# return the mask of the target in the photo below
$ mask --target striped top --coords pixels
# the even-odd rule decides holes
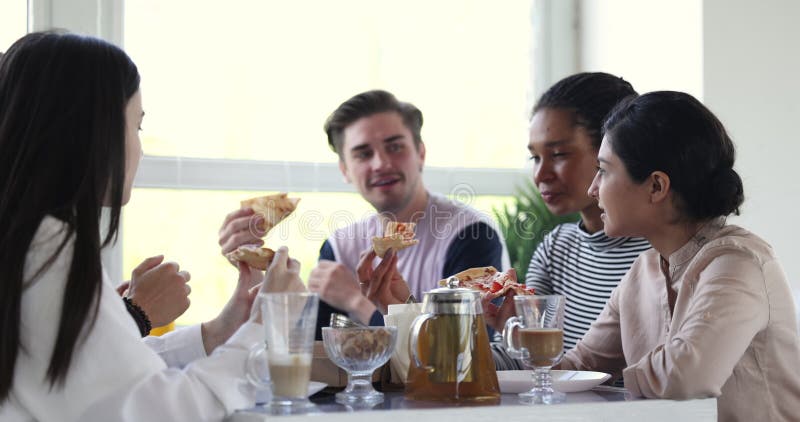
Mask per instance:
[[[601,231],[593,234],[587,233],[581,223],[566,223],[558,226],[551,232],[547,234],[534,253],[526,277],[526,286],[535,288],[537,294],[544,295],[557,294],[566,296],[564,328],[564,350],[572,349],[588,330],[600,314],[614,289],[639,255],[652,247],[645,239],[624,237],[618,238],[611,238]]]

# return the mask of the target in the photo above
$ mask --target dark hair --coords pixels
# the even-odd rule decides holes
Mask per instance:
[[[562,79],[547,90],[539,99],[533,109],[532,115],[542,109],[561,109],[569,111],[574,114],[575,124],[585,128],[592,139],[594,147],[599,149],[602,139],[602,129],[604,120],[617,103],[628,97],[638,95],[630,83],[619,77],[606,73],[599,72],[589,73],[585,72],[572,75]]]
[[[125,170],[125,108],[128,101],[139,89],[139,75],[136,66],[121,49],[99,39],[63,33],[46,32],[28,34],[13,44],[0,62],[0,278],[0,339],[0,404],[9,397],[18,351],[26,346],[20,342],[21,300],[24,289],[52,264],[70,240],[74,239],[57,334],[47,373],[51,387],[65,381],[76,345],[84,327],[90,330],[96,320],[102,283],[100,250],[116,237],[123,197]],[[65,222],[64,238],[56,251],[30,279],[24,279],[26,255],[42,220],[49,215]],[[104,199],[111,209],[107,235],[101,244],[99,222]]]
[[[622,102],[613,112],[605,124],[606,138],[634,181],[643,182],[653,171],[662,171],[669,176],[672,189],[678,198],[677,204],[682,215],[691,221],[701,221],[734,213],[738,215],[744,196],[741,178],[733,168],[735,157],[735,147],[722,124],[711,111],[691,95],[679,92],[661,91],[650,93]]]
[[[343,133],[346,128],[359,119],[383,112],[394,111],[401,115],[404,125],[411,131],[416,148],[421,141],[421,129],[423,122],[423,117],[421,111],[411,103],[398,101],[395,96],[389,92],[381,90],[371,90],[354,96],[343,103],[328,117],[324,125],[324,129],[327,135],[329,147],[342,158]]]

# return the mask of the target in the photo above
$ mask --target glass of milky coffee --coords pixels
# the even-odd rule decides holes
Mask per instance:
[[[562,402],[566,395],[552,389],[551,367],[559,362],[563,355],[563,327],[565,304],[565,297],[561,295],[540,296],[532,295],[520,295],[514,297],[517,316],[512,317],[506,322],[503,334],[503,341],[511,356],[521,360],[526,367],[533,369],[533,374],[534,387],[529,391],[519,394],[520,402],[528,404],[549,404]]]
[[[302,413],[307,408],[313,406],[307,398],[311,371],[312,353],[318,305],[318,294],[305,292],[301,293],[262,293],[257,300],[260,304],[265,332],[265,348],[252,352],[248,361],[248,379],[258,386],[269,386],[271,390],[271,399],[267,405],[281,414],[292,413]],[[269,383],[265,382],[264,377],[256,368],[264,359],[265,353],[269,374]]]

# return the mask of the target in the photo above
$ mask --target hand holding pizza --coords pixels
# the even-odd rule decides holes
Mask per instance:
[[[474,289],[481,292],[481,300],[486,324],[502,332],[506,320],[515,314],[515,309],[513,297],[517,295],[530,295],[534,294],[533,288],[529,288],[517,281],[516,271],[512,268],[502,272],[490,266],[471,268],[454,275],[459,281],[459,287]],[[503,301],[499,307],[492,301],[503,296]],[[447,279],[439,281],[440,286],[447,286]]]
[[[288,256],[288,248],[282,245],[275,253],[265,275],[263,284],[260,288],[260,292],[266,293],[281,292],[305,292],[307,290],[299,275],[301,265],[298,261]]]
[[[219,231],[219,243],[223,254],[235,267],[241,260],[254,269],[263,271],[267,269],[275,253],[272,249],[260,247],[265,243],[262,239],[267,233],[295,210],[300,200],[299,198],[289,198],[286,192],[273,195],[253,198],[241,201],[239,209],[228,214]]]
[[[222,254],[226,255],[235,251],[239,246],[246,245],[261,246],[265,242],[260,238],[267,233],[262,233],[257,230],[261,217],[257,215],[252,208],[242,208],[229,213],[226,217],[219,231],[219,238],[218,242],[221,248]]]
[[[517,293],[514,289],[508,289],[502,294],[503,300],[499,307],[493,301],[498,297],[491,294],[486,294],[481,296],[481,302],[484,312],[484,317],[486,324],[490,326],[499,332],[503,331],[505,323],[508,319],[516,314],[514,299]]]
[[[405,303],[411,294],[407,284],[397,269],[397,253],[391,249],[385,252],[382,260],[375,269],[371,267],[377,253],[372,249],[362,254],[357,271],[362,293],[376,305],[383,315],[387,313],[388,305]]]

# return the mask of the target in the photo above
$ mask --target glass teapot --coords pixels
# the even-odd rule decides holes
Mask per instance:
[[[490,348],[488,335],[478,291],[458,287],[458,278],[449,277],[446,287],[435,289],[424,295],[422,314],[415,319],[410,329],[410,363],[405,394],[407,399],[451,402],[500,403],[500,393],[495,366]]]

